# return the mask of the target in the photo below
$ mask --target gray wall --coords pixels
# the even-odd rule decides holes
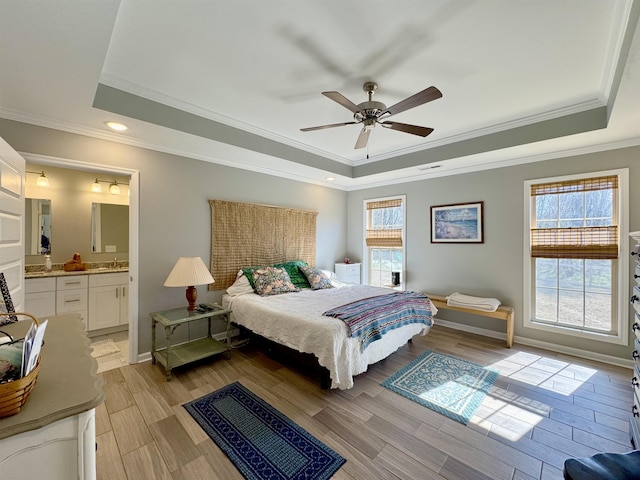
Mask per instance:
[[[183,289],[163,287],[163,283],[179,256],[200,256],[207,264],[210,257],[210,208],[207,200],[212,198],[318,210],[317,229],[317,265],[321,268],[333,268],[333,262],[345,257],[346,235],[346,193],[336,190],[177,156],[7,120],[0,118],[0,135],[17,151],[137,170],[140,174],[139,251],[139,307],[138,311],[139,353],[150,351],[150,312],[172,308],[185,302]],[[211,302],[220,300],[221,292],[207,291],[205,287],[198,287],[200,302]]]
[[[410,289],[445,294],[455,291],[482,296],[494,296],[516,308],[516,336],[627,359],[631,348],[576,339],[572,337],[522,328],[523,252],[523,181],[528,179],[629,167],[631,187],[640,181],[639,147],[547,161],[537,163],[356,191],[349,193],[115,143],[0,119],[0,136],[18,151],[133,169],[140,171],[139,306],[139,351],[144,352],[150,349],[150,329],[149,312],[170,308],[184,302],[184,291],[161,286],[178,256],[198,255],[208,262],[210,254],[210,210],[207,200],[213,198],[313,209],[318,209],[317,266],[332,269],[333,263],[349,256],[353,261],[362,259],[362,203],[364,199],[401,194],[407,194],[407,285]],[[429,205],[485,201],[485,244],[463,245],[429,244]],[[504,322],[442,312],[442,318],[504,333]],[[630,231],[640,230],[640,212],[634,206],[640,203],[640,191],[630,188]],[[199,287],[200,301],[219,301],[220,292],[209,292]]]
[[[627,167],[630,169],[630,206],[629,231],[640,230],[640,191],[632,187],[640,182],[640,147],[630,148],[446,177],[351,192],[348,199],[348,254],[355,258],[363,258],[362,235],[363,222],[362,203],[364,199],[403,194],[407,194],[407,285],[408,289],[446,295],[457,291],[471,295],[494,297],[516,308],[515,335],[552,344],[559,343],[571,347],[630,360],[630,348],[524,328],[522,322],[523,302],[523,242],[524,180]],[[430,244],[430,205],[484,201],[484,244]],[[441,318],[483,328],[505,332],[504,322],[451,312],[441,312]],[[627,261],[628,252],[622,252],[622,260]]]

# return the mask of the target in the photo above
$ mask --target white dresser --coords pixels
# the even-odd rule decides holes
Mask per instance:
[[[335,263],[334,271],[338,280],[343,282],[354,283],[360,283],[361,271],[361,263],[351,263],[347,264],[343,263]]]
[[[41,366],[37,382],[23,408],[17,414],[0,419],[0,476],[3,480],[35,478],[41,479],[96,480],[96,448],[95,409],[104,401],[105,395],[102,389],[102,381],[97,374],[97,362],[91,355],[91,349],[82,321],[76,313],[50,317],[41,352]],[[16,338],[22,338],[31,322],[19,321],[2,327]]]

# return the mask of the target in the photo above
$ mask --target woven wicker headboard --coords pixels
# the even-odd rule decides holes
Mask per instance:
[[[293,260],[302,260],[315,267],[316,257],[316,219],[319,212],[282,207],[217,200],[209,200],[211,208],[211,260],[210,269],[216,283],[209,286],[210,290],[224,290],[233,283],[239,270],[244,267],[268,265]]]

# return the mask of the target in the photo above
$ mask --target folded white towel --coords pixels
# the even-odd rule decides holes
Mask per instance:
[[[447,305],[492,312],[497,310],[501,303],[499,299],[493,298],[477,297],[466,295],[456,292],[446,297],[447,301]]]

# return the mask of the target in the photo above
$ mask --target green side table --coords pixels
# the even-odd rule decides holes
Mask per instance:
[[[231,343],[230,311],[215,303],[208,306],[214,310],[205,312],[189,311],[186,306],[170,310],[151,313],[152,325],[152,364],[160,363],[165,369],[167,382],[171,379],[171,373],[172,369],[195,361],[225,352],[230,359]],[[204,319],[208,319],[208,332],[206,337],[197,339],[174,345],[171,344],[172,337],[176,329],[180,326],[196,320]],[[226,343],[213,338],[211,332],[211,319],[216,317],[223,317],[226,323]],[[156,328],[158,324],[164,327],[166,344],[164,348],[156,349]]]

